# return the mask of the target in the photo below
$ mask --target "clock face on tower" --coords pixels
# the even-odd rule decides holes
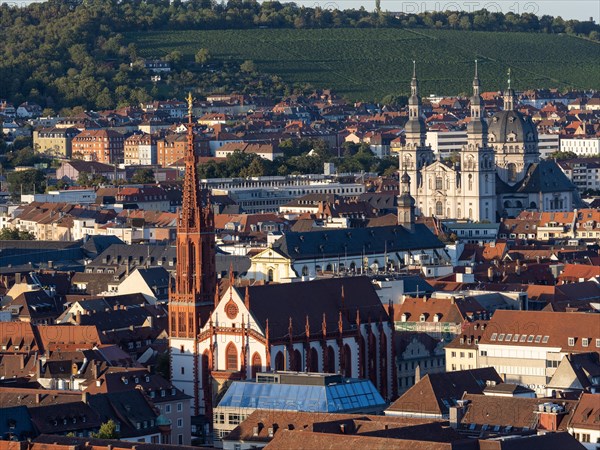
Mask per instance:
[[[237,317],[239,310],[238,306],[236,304],[233,300],[230,300],[225,306],[225,312],[228,318],[232,320],[233,320]]]

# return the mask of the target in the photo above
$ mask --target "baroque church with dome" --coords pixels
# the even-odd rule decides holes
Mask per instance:
[[[420,215],[448,219],[465,219],[480,221],[496,222],[502,217],[516,217],[523,209],[539,211],[572,211],[578,204],[579,198],[575,187],[554,161],[540,159],[537,130],[531,119],[517,110],[515,92],[510,86],[503,92],[504,108],[488,120],[485,113],[483,100],[480,95],[480,84],[476,66],[473,84],[473,95],[470,100],[470,118],[467,128],[467,143],[459,153],[459,161],[455,163],[443,161],[436,157],[431,147],[426,145],[426,127],[423,117],[419,86],[415,69],[411,83],[411,95],[408,102],[409,117],[405,127],[405,142],[399,150],[400,173],[405,173],[411,178],[410,193],[415,200],[416,213]]]

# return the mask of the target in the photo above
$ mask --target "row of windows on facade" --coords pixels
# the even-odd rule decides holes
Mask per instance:
[[[171,404],[168,404],[164,405],[164,411],[166,414],[170,414],[172,411],[172,409]],[[176,405],[176,408],[177,412],[182,412],[183,410],[183,404],[182,402],[178,402]],[[162,407],[161,405],[157,405],[160,411],[161,410],[162,412]],[[161,393],[163,392],[165,391],[161,391]],[[162,395],[163,397],[165,396],[163,395]]]
[[[337,373],[336,364],[336,356],[334,348],[328,345],[327,350],[327,365],[320,370],[319,357],[319,353],[314,347],[310,349],[309,360],[304,362],[304,369],[303,366],[303,357],[301,352],[297,349],[293,351],[286,369],[286,363],[284,354],[280,351],[276,353],[274,360],[274,369],[280,371],[286,370],[295,371],[301,371],[305,369],[313,371],[321,371],[327,373]],[[225,352],[225,371],[239,371],[238,358],[239,354],[237,348],[232,341],[227,346]],[[348,377],[352,377],[352,351],[347,343],[344,347],[344,376]],[[252,378],[255,378],[256,374],[262,370],[262,358],[256,351],[251,358],[251,368]],[[203,375],[208,378],[208,349],[202,356]],[[185,376],[185,366],[180,367],[180,374]],[[182,353],[186,351],[182,346],[180,350]]]
[[[427,367],[433,368],[436,366],[441,367],[445,365],[444,358],[435,358],[430,361],[426,359],[421,362],[424,368],[429,368]],[[404,365],[401,361],[399,364],[399,370],[402,370],[403,365],[405,370],[414,370],[418,363],[414,361],[411,362],[404,362]]]
[[[541,335],[526,335],[497,333],[493,333],[490,338],[490,341],[505,342],[516,342],[525,343],[523,342],[532,343],[548,343],[549,339],[548,335],[543,336]],[[582,347],[586,347],[590,346],[592,339],[590,338],[581,338]],[[574,337],[568,337],[568,346],[574,346],[578,338]],[[596,338],[595,343],[597,348],[600,348],[600,338]]]

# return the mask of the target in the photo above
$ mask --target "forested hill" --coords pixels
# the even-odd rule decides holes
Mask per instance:
[[[566,21],[548,16],[537,17],[530,14],[502,14],[483,11],[472,13],[450,12],[395,16],[380,11],[352,10],[342,11],[300,7],[293,4],[232,0],[223,4],[208,0],[172,1],[164,0],[146,1],[87,0],[83,2],[52,0],[19,8],[2,4],[0,10],[0,97],[17,104],[27,99],[56,110],[64,107],[107,108],[125,104],[133,104],[153,98],[164,98],[179,94],[181,89],[193,87],[201,91],[242,87],[269,94],[284,94],[305,84],[296,77],[289,79],[275,71],[260,72],[264,67],[247,64],[245,70],[240,70],[241,61],[230,55],[226,58],[215,57],[208,66],[208,57],[196,58],[176,49],[162,55],[150,55],[170,59],[174,70],[158,84],[150,82],[150,75],[140,62],[141,53],[148,54],[147,46],[141,51],[134,32],[142,39],[144,33],[190,30],[255,29],[360,28],[410,29],[415,31],[456,30],[515,31],[540,35],[563,34],[577,36],[592,46],[587,59],[599,58],[593,43],[599,39],[600,27],[592,22]],[[559,80],[558,87],[581,87],[578,80]]]

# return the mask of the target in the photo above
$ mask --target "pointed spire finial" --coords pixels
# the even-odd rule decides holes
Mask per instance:
[[[510,91],[511,87],[511,70],[509,66],[508,70],[508,74],[507,72],[508,78],[508,88]]]
[[[216,283],[215,292],[214,304],[215,308],[217,307],[220,301],[219,285],[220,284]]]
[[[233,287],[235,282],[234,272],[233,267],[233,263],[230,263],[229,274],[229,283],[231,287]]]
[[[413,60],[413,78],[416,78],[416,60]]]
[[[193,107],[193,101],[194,99],[191,92],[189,92],[188,95],[187,99],[188,107],[188,115],[189,123],[193,122],[192,121]]]
[[[246,286],[245,295],[244,301],[246,309],[247,309],[249,313],[250,310],[250,301],[249,288],[250,287]]]

